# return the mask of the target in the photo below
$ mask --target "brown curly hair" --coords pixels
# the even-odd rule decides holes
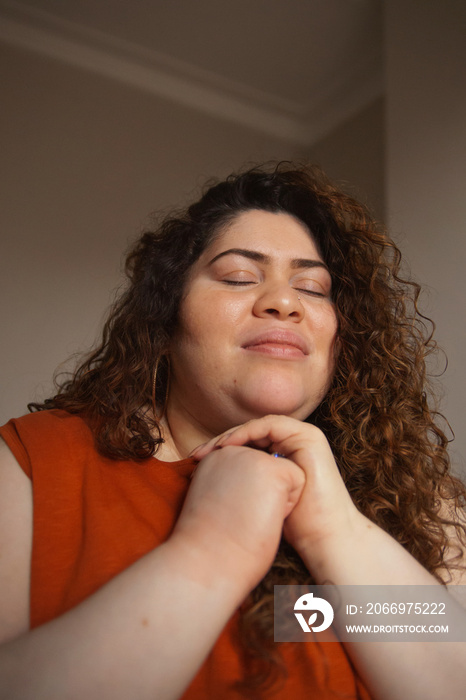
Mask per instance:
[[[240,212],[252,209],[289,213],[308,226],[331,273],[334,302],[338,320],[339,354],[334,378],[323,404],[307,419],[326,433],[345,483],[358,509],[402,544],[428,571],[442,581],[440,570],[450,571],[457,565],[453,556],[447,562],[447,527],[452,525],[461,542],[465,542],[465,529],[456,515],[465,502],[465,487],[449,473],[448,441],[438,422],[439,414],[428,405],[425,358],[437,348],[432,338],[433,324],[418,311],[419,285],[400,277],[400,251],[372,219],[365,207],[333,185],[318,168],[282,163],[251,169],[209,187],[202,198],[186,210],[164,220],[156,232],[145,232],[128,256],[125,267],[131,284],[113,309],[104,328],[102,342],[61,387],[56,396],[30,409],[58,408],[87,415],[93,426],[99,451],[109,457],[141,460],[155,454],[162,437],[152,406],[152,381],[155,358],[160,358],[156,389],[157,397],[166,395],[169,369],[164,352],[177,327],[178,313],[189,269],[220,230]],[[245,604],[242,617],[242,639],[251,672],[246,686],[250,688],[272,681],[282,669],[271,636],[273,613],[273,585],[313,583],[311,576],[293,549],[282,541],[273,566]]]

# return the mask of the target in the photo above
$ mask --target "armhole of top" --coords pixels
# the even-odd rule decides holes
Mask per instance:
[[[32,478],[32,469],[28,453],[23,444],[19,436],[13,421],[9,421],[6,425],[0,427],[0,436],[10,450],[21,468],[30,479]]]

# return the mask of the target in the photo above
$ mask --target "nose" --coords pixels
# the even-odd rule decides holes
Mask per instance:
[[[280,320],[291,320],[295,322],[301,321],[304,316],[304,309],[297,291],[292,288],[287,284],[270,284],[266,288],[262,288],[254,304],[253,312],[256,316],[264,318],[274,317]]]

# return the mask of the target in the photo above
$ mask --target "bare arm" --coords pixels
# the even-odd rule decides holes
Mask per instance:
[[[466,640],[462,643],[438,642],[369,642],[347,643],[346,647],[361,675],[377,700],[393,700],[404,697],[413,700],[435,700],[443,698],[450,700],[462,700],[466,684]],[[303,550],[301,554],[306,564],[320,582],[330,581],[337,584],[408,585],[439,585],[435,578],[428,572],[400,545],[388,534],[359,514],[349,525],[347,530],[333,536],[311,552]],[[455,582],[462,583],[459,575]]]
[[[285,522],[284,535],[298,552],[318,583],[332,583],[338,585],[439,585],[435,578],[427,571],[392,537],[361,514],[354,505],[342,480],[325,436],[315,427],[284,416],[267,416],[261,419],[249,422],[201,447],[194,453],[197,458],[203,458],[211,450],[234,444],[251,444],[281,453],[300,466],[306,474],[306,483],[299,502]],[[403,697],[412,700],[463,700],[466,683],[466,643],[396,643],[368,643],[346,644],[360,674],[377,700],[398,700]],[[466,611],[459,610],[466,618]]]
[[[0,631],[0,643],[26,631],[29,625],[29,596],[30,562],[32,542],[32,489],[30,480],[19,467],[16,461],[2,439],[0,437],[0,460],[2,466],[0,470]]]
[[[301,470],[292,464],[281,464],[266,454],[259,464],[252,450],[232,448],[205,461],[196,474],[175,531],[168,541],[130,567],[73,610],[31,632],[27,632],[27,597],[31,532],[31,494],[25,477],[9,452],[3,455],[0,480],[0,506],[2,532],[0,615],[7,641],[0,647],[0,698],[28,700],[73,698],[125,700],[129,697],[169,699],[179,697],[205,658],[228,619],[270,566],[279,542],[283,521],[299,498],[304,481]],[[11,567],[19,587],[17,593],[8,573]],[[17,529],[25,513],[28,526]],[[256,507],[265,494],[264,509]]]

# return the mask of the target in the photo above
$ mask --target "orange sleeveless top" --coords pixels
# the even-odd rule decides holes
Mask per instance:
[[[169,537],[181,509],[194,465],[190,459],[169,463],[150,458],[141,462],[109,460],[96,452],[92,433],[83,419],[58,410],[37,412],[11,421],[0,429],[0,433],[24,471],[32,479],[34,504],[31,576],[31,627],[37,626],[58,616],[79,603],[108,581]],[[337,698],[369,700],[369,695],[356,674],[341,643],[281,643],[280,650],[288,671],[287,681],[266,691],[254,693],[252,697],[276,700],[333,700]],[[244,677],[241,650],[235,640],[238,622],[237,612],[221,634],[211,652],[183,696],[183,700],[239,699],[245,695],[233,686]]]

